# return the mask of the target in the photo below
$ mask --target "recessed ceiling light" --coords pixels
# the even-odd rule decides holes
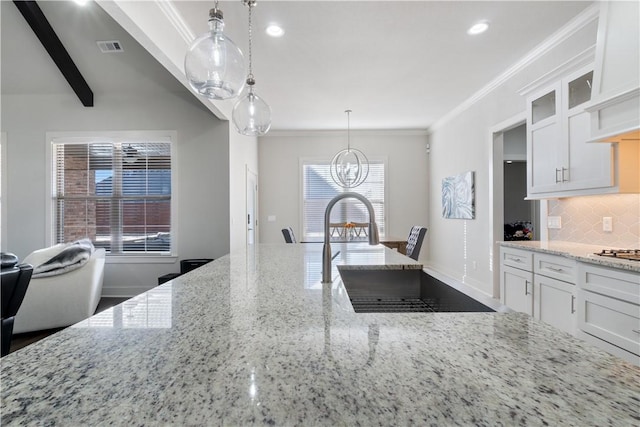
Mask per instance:
[[[468,29],[467,33],[471,35],[476,35],[484,32],[487,30],[489,26],[488,21],[480,21]]]
[[[81,6],[83,6],[87,4],[88,0],[74,0],[74,2]]]
[[[274,37],[280,37],[284,35],[284,29],[278,25],[274,24],[270,24],[266,29],[266,32],[269,36]]]

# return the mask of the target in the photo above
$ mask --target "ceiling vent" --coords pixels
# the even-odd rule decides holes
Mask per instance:
[[[97,44],[100,49],[102,53],[111,53],[122,52],[123,50],[121,43],[118,41],[113,40],[111,41],[97,41]]]

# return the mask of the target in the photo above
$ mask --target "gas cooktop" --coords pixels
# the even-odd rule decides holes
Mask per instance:
[[[640,249],[615,249],[611,250],[603,250],[599,253],[595,253],[595,255],[614,258],[622,259],[627,260],[640,261]]]

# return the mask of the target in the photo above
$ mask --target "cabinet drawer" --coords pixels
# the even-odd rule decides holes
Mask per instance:
[[[587,291],[581,290],[578,295],[578,299],[580,307],[579,328],[583,331],[639,356],[640,354],[640,306]]]
[[[501,247],[500,251],[501,257],[501,265],[509,266],[529,271],[532,271],[532,265],[533,253],[530,251],[518,249],[507,247]]]
[[[537,253],[533,254],[534,273],[559,280],[571,283],[575,283],[577,278],[577,264],[574,260],[560,256]]]
[[[640,273],[636,273],[617,269],[591,265],[593,264],[580,263],[578,283],[582,289],[614,298],[626,301],[636,305],[640,305]]]

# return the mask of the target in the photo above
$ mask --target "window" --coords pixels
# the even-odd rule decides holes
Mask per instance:
[[[53,138],[53,223],[55,243],[69,242],[80,238],[89,237],[97,247],[103,247],[111,255],[171,254],[171,142],[169,136],[152,140],[127,139]]]
[[[369,174],[364,183],[353,189],[347,190],[337,185],[331,177],[329,162],[317,162],[305,161],[302,166],[303,184],[303,204],[302,211],[303,238],[313,238],[324,237],[324,216],[326,207],[331,199],[340,193],[350,191],[358,193],[365,197],[372,203],[380,235],[384,237],[386,220],[385,209],[385,166],[383,161],[369,161]],[[344,223],[348,222],[359,223],[368,222],[368,212],[365,205],[356,199],[349,198],[339,201],[332,210],[330,221],[334,223]]]

